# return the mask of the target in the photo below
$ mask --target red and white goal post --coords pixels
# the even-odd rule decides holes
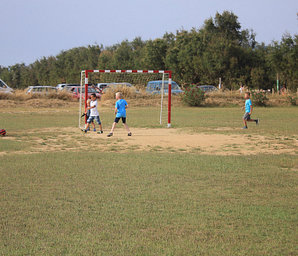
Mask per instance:
[[[171,93],[168,93],[165,97],[163,92],[164,88],[164,81],[166,81],[168,92],[171,92],[172,76],[172,71],[164,70],[81,70],[81,91],[85,87],[85,99],[89,98],[88,97],[88,85],[93,84],[97,85],[99,83],[123,83],[128,82],[135,86],[136,84],[141,85],[144,89],[148,82],[154,80],[162,80],[162,86],[160,96],[161,103],[160,106],[160,124],[162,124],[162,119],[164,111],[163,109],[163,105],[167,106],[167,117],[164,118],[167,119],[167,127],[170,128],[171,126]],[[82,124],[82,114],[85,113],[85,109],[87,108],[87,101],[84,102],[84,106],[82,106],[83,101],[82,94],[80,98],[79,123],[79,128],[83,129],[86,124],[86,118]],[[84,111],[82,111],[84,107]],[[165,104],[162,103],[165,102]]]

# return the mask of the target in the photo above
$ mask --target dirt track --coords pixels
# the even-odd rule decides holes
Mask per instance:
[[[133,137],[128,137],[125,129],[121,127],[114,132],[114,136],[108,139],[104,133],[103,135],[89,133],[85,136],[90,136],[94,138],[101,136],[105,140],[113,140],[115,141],[121,139],[121,143],[125,144],[129,147],[133,146],[138,147],[138,150],[149,150],[177,152],[178,151],[185,151],[193,153],[224,155],[244,155],[264,153],[276,154],[285,153],[295,153],[292,146],[277,141],[273,141],[270,139],[263,136],[255,136],[252,138],[245,135],[203,134],[205,133],[194,134],[177,129],[132,129]],[[296,146],[298,146],[297,139],[296,141]]]
[[[82,135],[90,139],[93,148],[98,148],[101,150],[109,150],[113,151],[126,152],[127,150],[146,151],[177,152],[185,152],[201,154],[228,155],[247,155],[264,153],[271,154],[279,154],[284,153],[295,154],[294,148],[298,147],[297,140],[290,143],[284,143],[284,141],[273,141],[272,138],[267,138],[263,136],[258,136],[250,137],[250,135],[235,135],[192,133],[178,129],[160,129],[131,129],[132,133],[131,137],[127,136],[127,133],[123,126],[115,129],[113,137],[107,137],[108,131],[104,131],[104,134],[98,134],[92,131]]]
[[[196,133],[179,129],[169,128],[171,129],[163,128],[156,129],[134,128],[131,129],[132,137],[127,136],[126,130],[121,126],[116,128],[112,137],[106,137],[110,130],[104,130],[104,134],[98,134],[92,131],[84,133],[78,128],[48,128],[39,130],[38,136],[34,131],[26,131],[23,135],[18,133],[18,136],[9,135],[1,138],[3,140],[14,140],[31,145],[23,150],[8,153],[16,153],[20,154],[44,152],[71,151],[85,150],[88,149],[109,152],[116,152],[125,153],[129,151],[153,151],[174,153],[175,152],[184,152],[196,154],[229,155],[245,155],[268,154],[279,154],[283,153],[292,154],[297,154],[298,142],[296,139],[290,140],[278,139],[262,136],[240,135],[239,134],[229,135],[216,133],[212,134]],[[2,152],[1,155],[5,155],[8,152]]]

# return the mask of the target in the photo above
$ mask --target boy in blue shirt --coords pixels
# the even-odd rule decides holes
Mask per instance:
[[[122,99],[122,94],[121,92],[117,92],[116,95],[117,103],[116,101],[115,108],[115,113],[116,117],[114,123],[113,123],[111,131],[107,136],[110,137],[113,135],[113,132],[117,123],[119,122],[120,118],[122,118],[122,122],[128,132],[128,136],[131,136],[132,134],[129,129],[129,128],[126,123],[126,108],[128,108],[128,104],[127,104],[126,100]]]
[[[257,126],[259,123],[259,119],[250,119],[250,116],[252,112],[252,103],[250,97],[250,92],[246,92],[245,95],[245,100],[246,98],[245,104],[246,105],[242,107],[242,111],[245,107],[245,113],[243,117],[244,125],[245,126],[241,128],[243,129],[248,129],[247,125],[247,121],[252,121],[256,122]]]

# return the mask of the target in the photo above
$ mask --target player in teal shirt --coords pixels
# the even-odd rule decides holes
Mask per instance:
[[[116,102],[115,107],[116,110],[117,108],[116,118],[126,118],[126,108],[128,105],[125,99],[120,99]]]
[[[111,132],[106,136],[110,137],[113,136],[113,132],[117,123],[118,123],[121,118],[124,126],[128,132],[128,136],[131,136],[132,134],[129,129],[129,128],[126,123],[126,108],[128,108],[128,104],[127,104],[126,100],[122,99],[122,94],[121,92],[117,92],[116,95],[117,103],[116,101],[115,108],[115,113],[116,117],[114,122],[112,126]]]
[[[241,128],[244,129],[248,129],[247,125],[247,121],[252,121],[256,122],[257,126],[259,123],[259,119],[252,119],[250,118],[252,111],[252,103],[250,98],[250,94],[251,93],[247,92],[245,94],[245,100],[246,98],[245,104],[246,105],[242,107],[242,111],[245,107],[245,113],[243,117],[244,125],[245,126]]]

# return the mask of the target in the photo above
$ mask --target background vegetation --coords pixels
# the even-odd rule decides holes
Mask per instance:
[[[31,85],[50,85],[55,86],[60,82],[79,83],[81,70],[90,69],[164,69],[173,71],[173,79],[181,85],[192,84],[207,84],[218,85],[220,77],[224,87],[231,89],[238,89],[240,84],[257,89],[270,89],[276,87],[277,75],[281,84],[285,83],[289,89],[296,93],[298,82],[298,35],[285,34],[280,42],[274,41],[268,45],[256,42],[254,32],[246,29],[242,29],[237,16],[232,12],[225,11],[221,14],[216,12],[215,18],[208,18],[199,29],[194,28],[189,31],[182,29],[173,33],[166,32],[162,38],[144,41],[139,36],[131,41],[125,40],[118,44],[106,47],[96,44],[85,47],[78,47],[61,52],[56,56],[44,57],[27,66],[23,63],[14,65],[10,67],[0,67],[0,78],[13,88],[24,88]]]

